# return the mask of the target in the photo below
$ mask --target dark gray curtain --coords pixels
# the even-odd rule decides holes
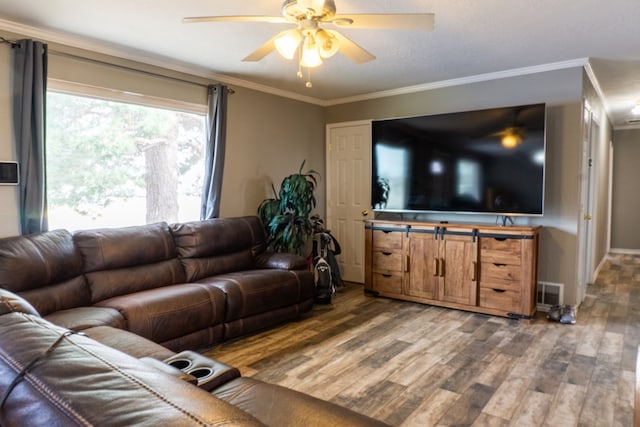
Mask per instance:
[[[14,140],[20,166],[19,206],[20,212],[21,233],[26,234],[46,231],[48,227],[46,211],[45,140],[46,85],[47,75],[47,45],[33,40],[20,40],[13,44],[13,77],[14,81],[13,108]]]
[[[200,219],[204,219],[217,218],[219,215],[226,142],[226,124],[228,89],[226,86],[219,84],[208,86],[207,142],[205,160],[205,172],[202,195]]]

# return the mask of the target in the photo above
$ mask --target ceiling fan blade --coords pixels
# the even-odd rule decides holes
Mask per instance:
[[[412,30],[433,31],[435,22],[435,14],[352,14],[350,15],[338,15],[327,21],[327,23],[331,23],[339,27],[344,28],[371,29],[399,29]]]
[[[278,35],[276,35],[253,52],[251,53],[242,60],[244,62],[256,62],[261,60],[276,49],[274,42]]]
[[[361,64],[375,59],[376,57],[354,42],[350,39],[343,35],[337,31],[332,30],[328,30],[338,39],[339,43],[339,52],[354,62]]]
[[[187,17],[183,18],[182,22],[185,23],[217,22],[257,22],[278,23],[276,24],[285,23],[291,23],[291,21],[284,18],[285,17],[261,16],[201,16],[199,17]]]

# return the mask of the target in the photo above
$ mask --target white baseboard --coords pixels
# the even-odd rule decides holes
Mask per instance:
[[[594,283],[600,272],[600,271],[605,264],[609,257],[608,255],[605,255],[601,260],[600,262],[593,273],[593,275],[590,281],[590,283]]]
[[[615,248],[611,248],[609,253],[620,254],[639,255],[640,255],[640,249],[635,249]]]

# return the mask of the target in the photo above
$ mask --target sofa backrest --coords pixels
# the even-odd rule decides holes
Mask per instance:
[[[188,281],[195,281],[209,276],[250,269],[255,266],[255,256],[265,251],[267,247],[266,237],[258,216],[246,216],[244,217],[222,218],[173,224],[171,228],[176,244]]]
[[[55,230],[37,234],[9,237],[0,239],[0,287],[15,293],[27,300],[43,316],[56,311],[82,306],[90,305],[90,294],[82,272],[82,258],[73,243],[72,235],[66,230]]]
[[[90,288],[92,302],[95,303],[113,297],[184,282],[185,275],[177,256],[175,244],[167,223],[161,222],[147,225],[116,228],[108,228],[78,231],[74,233],[73,239],[82,256],[84,272]]]

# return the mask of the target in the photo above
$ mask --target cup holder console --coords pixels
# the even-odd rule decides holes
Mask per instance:
[[[175,359],[177,360],[173,360],[170,362],[168,364],[178,369],[183,371],[191,367],[192,363],[190,360],[184,359]]]
[[[186,373],[196,378],[198,387],[210,391],[227,382],[240,376],[238,369],[230,367],[222,363],[192,351],[183,351],[163,361],[165,363]]]
[[[205,367],[201,367],[188,372],[192,375],[197,378],[198,378],[199,382],[199,383],[206,380],[206,379],[214,374],[214,370],[211,368]]]

